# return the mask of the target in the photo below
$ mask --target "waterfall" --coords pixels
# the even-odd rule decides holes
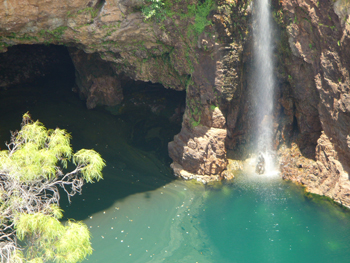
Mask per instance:
[[[275,85],[274,77],[273,46],[273,31],[272,16],[270,8],[270,0],[255,0],[253,4],[253,36],[254,40],[253,61],[253,90],[252,95],[255,106],[256,118],[256,123],[257,127],[255,128],[256,148],[255,150],[258,154],[257,163],[257,173],[270,173],[275,170],[273,163],[273,110],[274,84]]]

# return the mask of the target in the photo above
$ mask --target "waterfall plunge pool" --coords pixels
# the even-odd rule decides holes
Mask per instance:
[[[210,189],[196,183],[183,181],[174,181],[159,188],[148,192],[132,195],[122,200],[118,200],[106,210],[93,214],[83,221],[89,226],[93,236],[94,254],[89,258],[89,262],[215,262],[223,263],[236,262],[347,262],[350,255],[349,243],[350,229],[350,214],[329,202],[316,198],[307,198],[302,188],[292,183],[276,179],[263,179],[248,175],[241,175],[236,178],[234,183]]]
[[[95,251],[85,262],[115,263],[176,262],[224,263],[229,262],[348,262],[350,255],[350,212],[317,197],[307,198],[302,188],[291,183],[280,180],[242,174],[229,184],[218,183],[213,187],[175,179],[170,170],[165,144],[180,129],[160,117],[150,113],[138,115],[113,115],[104,109],[86,110],[84,103],[70,90],[73,82],[67,83],[67,78],[61,77],[36,83],[29,87],[19,87],[19,92],[10,89],[2,91],[0,107],[1,115],[0,137],[2,141],[9,140],[9,130],[18,129],[23,112],[30,111],[34,119],[38,119],[49,128],[61,127],[68,130],[73,136],[72,144],[75,149],[92,148],[99,151],[108,164],[104,171],[104,181],[85,186],[82,195],[73,197],[70,205],[62,195],[61,205],[65,212],[65,217],[85,221],[92,234],[92,245]],[[133,124],[137,128],[134,139],[130,139],[130,128]],[[141,135],[149,140],[139,140]]]

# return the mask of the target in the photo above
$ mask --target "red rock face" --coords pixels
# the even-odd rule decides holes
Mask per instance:
[[[168,147],[170,156],[174,162],[172,166],[176,175],[181,176],[187,179],[196,179],[200,181],[206,182],[217,179],[221,174],[227,165],[225,143],[227,132],[225,128],[225,120],[222,114],[217,107],[212,114],[213,119],[212,123],[215,124],[211,127],[200,125],[193,127],[184,126],[179,134],[174,137],[174,141],[170,142]],[[182,170],[186,171],[185,174]]]
[[[299,182],[305,185],[309,191],[319,194],[328,196],[345,205],[350,207],[350,185],[349,180],[350,146],[349,142],[350,128],[350,90],[349,65],[350,51],[347,47],[350,41],[349,36],[350,28],[345,21],[349,15],[341,17],[342,11],[341,5],[347,3],[340,1],[321,1],[317,2],[309,0],[304,1],[286,0],[282,1],[283,7],[290,22],[288,26],[289,44],[293,55],[292,59],[293,63],[289,68],[292,79],[291,83],[293,90],[296,107],[296,116],[300,133],[315,139],[317,133],[322,129],[322,134],[317,141],[315,156],[316,162],[309,165],[297,164],[298,160],[305,160],[300,156],[295,156],[295,149],[287,154],[283,154],[281,169],[286,178]]]

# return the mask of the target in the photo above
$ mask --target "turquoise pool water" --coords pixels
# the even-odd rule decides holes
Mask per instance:
[[[176,180],[170,171],[165,142],[179,131],[180,127],[172,123],[165,117],[146,111],[141,114],[130,112],[114,115],[104,109],[86,110],[84,103],[67,88],[61,89],[60,85],[69,85],[55,81],[56,84],[44,83],[49,89],[42,89],[40,83],[28,89],[21,87],[21,97],[11,90],[2,92],[0,107],[1,115],[0,138],[3,142],[9,138],[9,130],[18,129],[22,114],[29,110],[34,119],[39,119],[49,128],[62,127],[71,132],[73,137],[72,144],[75,149],[86,148],[94,148],[106,159],[107,165],[104,171],[104,180],[98,183],[84,186],[83,195],[74,197],[70,205],[63,196],[61,202],[66,217],[84,221],[91,230],[94,253],[85,262],[123,263],[146,262],[219,262],[350,262],[350,216],[348,212],[319,197],[310,198],[305,196],[302,188],[279,179],[243,174],[230,183],[218,183],[212,186],[204,186],[198,183]]]
[[[348,239],[350,235],[350,220],[349,213],[335,206],[330,201],[323,201],[316,197],[306,198],[303,189],[293,184],[276,179],[259,178],[258,176],[245,175],[236,179],[234,184],[224,190],[210,192],[205,202],[204,223],[203,231],[207,234],[210,241],[210,246],[216,249],[218,256],[215,262],[349,262],[350,250]]]
[[[350,228],[350,214],[327,201],[306,198],[302,189],[294,184],[278,180],[254,180],[248,175],[242,175],[229,185],[216,185],[214,189],[189,182],[174,181],[157,189],[143,193],[134,194],[122,200],[118,200],[109,208],[89,216],[85,221],[92,233],[95,252],[89,259],[90,262],[234,262],[348,262],[350,254],[349,244]]]

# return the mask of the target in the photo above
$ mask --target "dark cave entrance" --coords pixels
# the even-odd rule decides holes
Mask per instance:
[[[171,160],[168,154],[167,146],[168,142],[173,140],[173,136],[180,132],[183,112],[185,105],[185,93],[164,88],[161,84],[155,84],[138,81],[134,81],[126,76],[120,76],[124,99],[121,103],[113,107],[100,105],[91,110],[87,109],[86,100],[81,97],[77,91],[76,80],[76,71],[67,47],[50,45],[20,45],[9,48],[8,52],[0,54],[0,150],[6,149],[5,142],[10,140],[10,132],[20,129],[22,115],[29,111],[33,119],[41,122],[48,128],[57,128],[66,129],[72,136],[71,143],[74,151],[84,148],[97,150],[105,160],[107,164],[103,171],[104,180],[91,186],[87,183],[84,187],[83,195],[75,196],[71,206],[62,193],[61,206],[65,211],[65,217],[81,220],[101,209],[106,209],[117,200],[136,193],[153,190],[165,185],[174,179],[173,173],[169,166]]]
[[[171,161],[167,154],[167,148],[168,142],[172,141],[174,136],[180,132],[183,114],[185,109],[186,97],[185,91],[177,91],[169,89],[165,89],[164,86],[158,83],[154,84],[149,82],[134,81],[129,78],[123,78],[121,82],[122,83],[124,99],[122,103],[114,107],[104,107],[113,114],[118,115],[129,124],[130,128],[128,143],[145,151],[152,151],[156,153],[158,157],[170,163]]]
[[[0,54],[0,146],[2,148],[4,141],[10,140],[9,131],[19,129],[22,115],[28,111],[32,114],[33,119],[41,118],[41,113],[45,107],[45,103],[49,102],[53,104],[69,99],[72,96],[78,96],[72,92],[75,81],[75,69],[66,47],[54,45],[19,45],[8,48],[8,51]],[[43,123],[52,128],[62,124],[47,123]]]
[[[0,88],[12,88],[17,85],[22,85],[28,83],[32,83],[41,79],[50,77],[55,78],[60,77],[72,83],[75,81],[74,66],[68,52],[67,48],[63,46],[53,45],[18,45],[9,48],[7,52],[0,54]]]
[[[86,109],[86,98],[80,95],[80,100],[76,84],[76,71],[67,47],[54,45],[17,45],[9,48],[7,52],[0,54],[0,113],[1,117],[0,134],[1,148],[3,148],[3,142],[9,140],[9,130],[18,130],[22,115],[29,110],[34,120],[39,119],[49,128],[60,127],[70,131],[72,124],[68,124],[63,118],[59,118],[61,111],[65,111],[67,107],[62,104],[74,105],[70,112],[73,116],[78,107]],[[185,108],[185,91],[177,91],[165,88],[160,84],[132,80],[126,76],[119,76],[124,98],[122,102],[114,107],[99,105],[91,111],[104,112],[108,111],[128,124],[129,132],[127,143],[148,152],[154,152],[162,161],[171,162],[167,152],[167,143],[173,140],[173,136],[180,132],[183,112]],[[53,107],[57,104],[62,106]],[[79,122],[74,125],[79,126]]]

